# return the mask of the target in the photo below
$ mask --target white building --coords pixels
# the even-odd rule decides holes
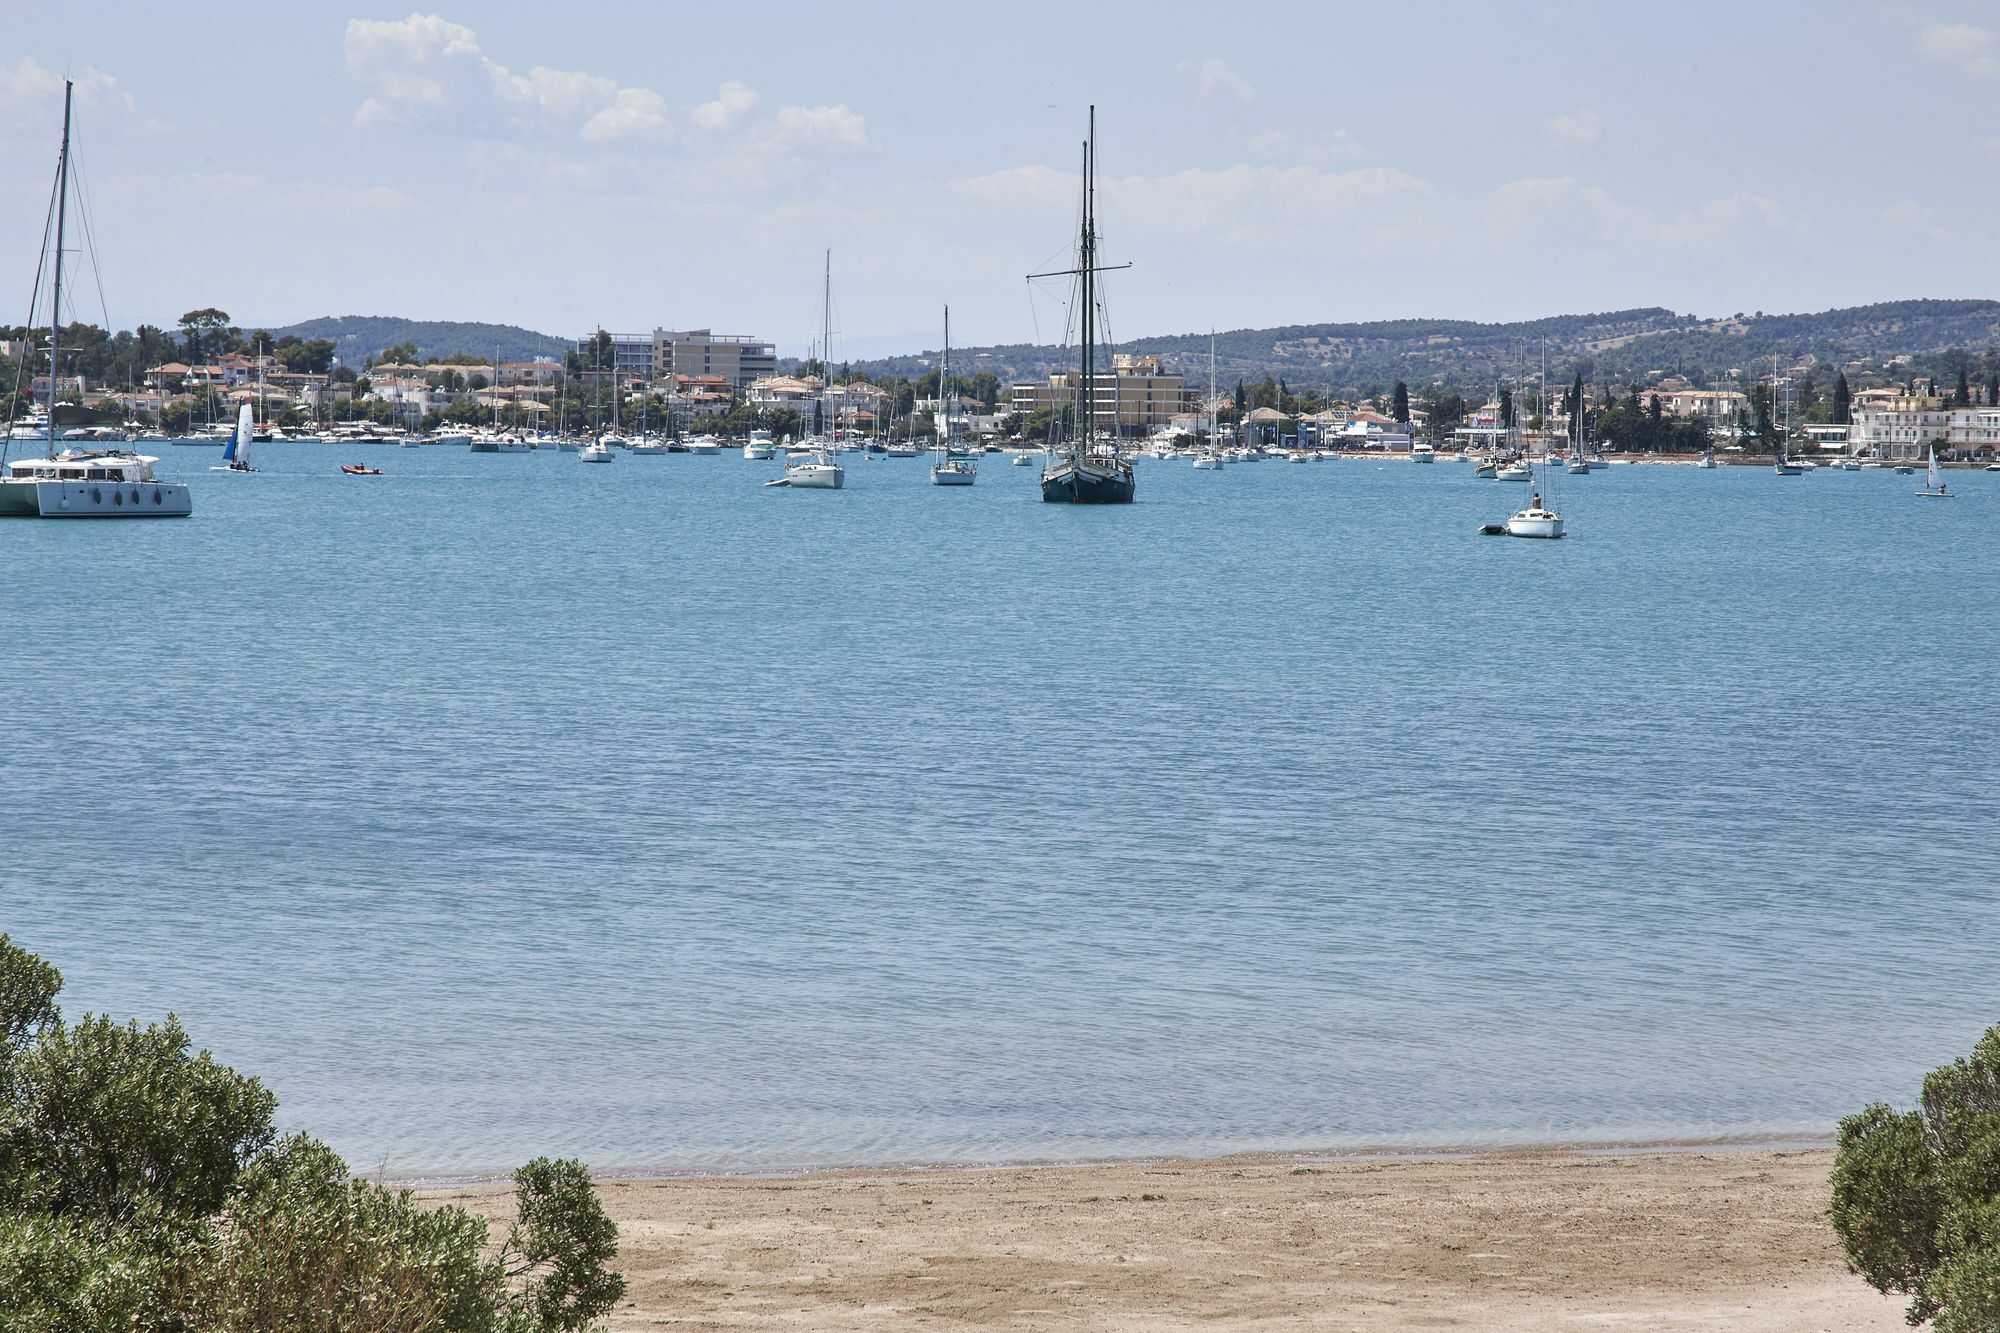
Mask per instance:
[[[1863,390],[1852,397],[1849,438],[1852,454],[1911,461],[1922,458],[1933,444],[1942,454],[1991,456],[2000,451],[2000,408],[1985,406],[1946,407],[1944,398],[1930,395],[1907,395],[1892,389]]]

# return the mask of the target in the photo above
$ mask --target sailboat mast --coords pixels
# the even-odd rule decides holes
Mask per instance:
[[[64,117],[58,168],[57,198],[57,221],[51,301],[50,375],[48,397],[48,441],[50,457],[54,457],[56,437],[56,401],[59,370],[60,304],[62,286],[64,235],[66,223],[67,181],[70,142],[73,83],[65,79]]]
[[[950,413],[946,397],[950,374],[949,309],[947,304],[944,309],[944,338],[939,387],[939,407],[943,415],[938,434],[938,445],[944,460],[949,460]]]
[[[825,254],[822,303],[823,307],[823,323],[821,353],[822,388],[821,399],[821,428],[825,430],[831,417],[830,388],[830,247]]]
[[[1095,383],[1094,271],[1096,264],[1094,221],[1094,104],[1089,108],[1087,138],[1084,149],[1085,200],[1082,235],[1083,305],[1082,326],[1082,369],[1085,419],[1079,423],[1076,451],[1079,458],[1088,452],[1088,443],[1095,433]]]

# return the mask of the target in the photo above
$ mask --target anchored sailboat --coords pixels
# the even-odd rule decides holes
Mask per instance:
[[[56,397],[60,374],[61,301],[70,170],[73,84],[66,79],[62,135],[55,186],[53,272],[49,318],[49,368],[46,413],[47,458],[13,461],[0,479],[0,516],[60,518],[187,517],[192,512],[191,491],[185,483],[159,481],[152,472],[159,459],[127,449],[95,450],[57,449]],[[0,442],[0,463],[14,434],[11,428]]]
[[[1071,275],[1080,278],[1081,296],[1080,374],[1076,428],[1064,448],[1051,450],[1040,481],[1045,503],[1099,504],[1130,503],[1134,498],[1135,480],[1131,463],[1120,454],[1116,436],[1117,408],[1114,396],[1112,437],[1100,440],[1097,432],[1096,353],[1096,274],[1129,265],[1098,267],[1098,238],[1095,220],[1095,150],[1094,109],[1092,105],[1083,156],[1083,217],[1079,235],[1077,266],[1072,270],[1030,275],[1030,279]]]
[[[820,355],[821,364],[820,431],[804,443],[807,451],[787,462],[785,476],[765,482],[765,486],[784,486],[807,489],[843,489],[845,469],[837,460],[837,445],[826,434],[829,413],[828,394],[830,387],[830,249],[827,253],[823,290],[823,328]]]
[[[947,305],[944,315],[944,339],[938,395],[939,414],[936,424],[937,432],[934,461],[930,469],[930,479],[934,486],[970,486],[976,481],[977,461],[970,456],[955,456],[952,446],[952,416],[950,401],[957,396],[951,388],[949,325],[949,309]]]

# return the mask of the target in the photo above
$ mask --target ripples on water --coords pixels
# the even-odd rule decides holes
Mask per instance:
[[[2000,477],[1954,474],[1955,502],[1923,506],[1896,475],[1634,468],[1557,481],[1575,536],[1556,544],[1474,537],[1522,494],[1452,465],[1142,466],[1131,509],[1044,508],[1030,472],[991,464],[971,491],[927,487],[921,460],[854,462],[843,494],[762,490],[770,465],[685,455],[582,468],[572,456],[381,451],[382,479],[341,478],[324,446],[260,449],[261,475],[203,479],[189,524],[7,524],[0,667],[11,687],[0,926],[65,968],[70,1012],[181,1013],[200,1040],[274,1086],[284,1114],[363,1163],[403,1171],[503,1168],[544,1150],[628,1170],[1737,1133],[1820,1133],[1865,1099],[1912,1097],[1917,1077],[2000,1019],[1992,819]]]

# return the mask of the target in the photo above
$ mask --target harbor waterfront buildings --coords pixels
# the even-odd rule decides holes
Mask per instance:
[[[1168,372],[1158,356],[1119,353],[1113,357],[1113,374],[1095,376],[1092,411],[1097,432],[1132,437],[1145,436],[1169,427],[1175,418],[1200,407],[1198,396],[1190,394],[1181,375]],[[1023,416],[1043,408],[1057,408],[1075,403],[1080,393],[1080,374],[1068,371],[1051,374],[1046,383],[1017,383],[1010,388],[1009,409]]]
[[[1862,390],[1853,396],[1847,442],[1852,453],[1908,461],[1920,460],[1934,444],[1941,453],[1990,457],[2000,450],[2000,407],[1988,405],[1949,405],[1945,396],[1888,389]]]

